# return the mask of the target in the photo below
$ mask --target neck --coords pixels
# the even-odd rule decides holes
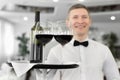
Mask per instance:
[[[88,36],[89,35],[75,35],[72,37],[76,40],[80,41],[81,42],[85,40]]]

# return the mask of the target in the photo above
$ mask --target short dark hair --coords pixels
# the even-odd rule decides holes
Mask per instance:
[[[72,6],[71,6],[68,11],[68,15],[66,19],[69,19],[69,15],[70,11],[74,10],[75,9],[83,8],[83,9],[87,10],[88,14],[91,12],[89,10],[85,5],[81,4],[76,4]],[[89,16],[90,16],[90,15],[89,14]]]
[[[87,7],[85,5],[81,4],[76,4],[72,6],[71,6],[69,10],[68,9],[68,13],[70,13],[70,11],[75,9],[82,8],[86,9],[88,12],[89,14],[89,11]]]

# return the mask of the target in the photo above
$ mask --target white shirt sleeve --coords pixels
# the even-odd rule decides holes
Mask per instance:
[[[120,76],[117,65],[114,59],[110,50],[109,49],[108,47],[105,51],[106,57],[105,56],[105,61],[103,65],[103,71],[105,75],[105,76],[107,79],[108,80],[120,80]]]
[[[56,45],[58,46],[53,47],[50,51],[47,58],[46,63],[53,64],[61,64],[62,60],[61,62],[62,54],[61,56],[62,46],[60,45]]]
[[[46,63],[51,64],[61,64],[62,60],[61,62],[62,58],[61,60],[62,56],[61,54],[62,48],[62,46],[60,45],[56,45],[58,46],[53,47],[50,51],[48,55]],[[48,78],[46,79],[51,80],[60,80],[61,78],[61,73],[60,75],[61,71],[56,69],[53,69],[49,70],[49,71],[47,75]]]

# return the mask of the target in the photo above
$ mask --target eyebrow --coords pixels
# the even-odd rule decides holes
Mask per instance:
[[[84,15],[80,15],[83,16],[88,16],[90,15],[82,14]],[[80,16],[78,15],[72,15],[75,16]]]

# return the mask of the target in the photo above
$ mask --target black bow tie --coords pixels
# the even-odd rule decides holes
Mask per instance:
[[[77,46],[82,45],[86,47],[88,46],[88,41],[82,42],[76,41],[75,39],[74,44],[74,46]]]

